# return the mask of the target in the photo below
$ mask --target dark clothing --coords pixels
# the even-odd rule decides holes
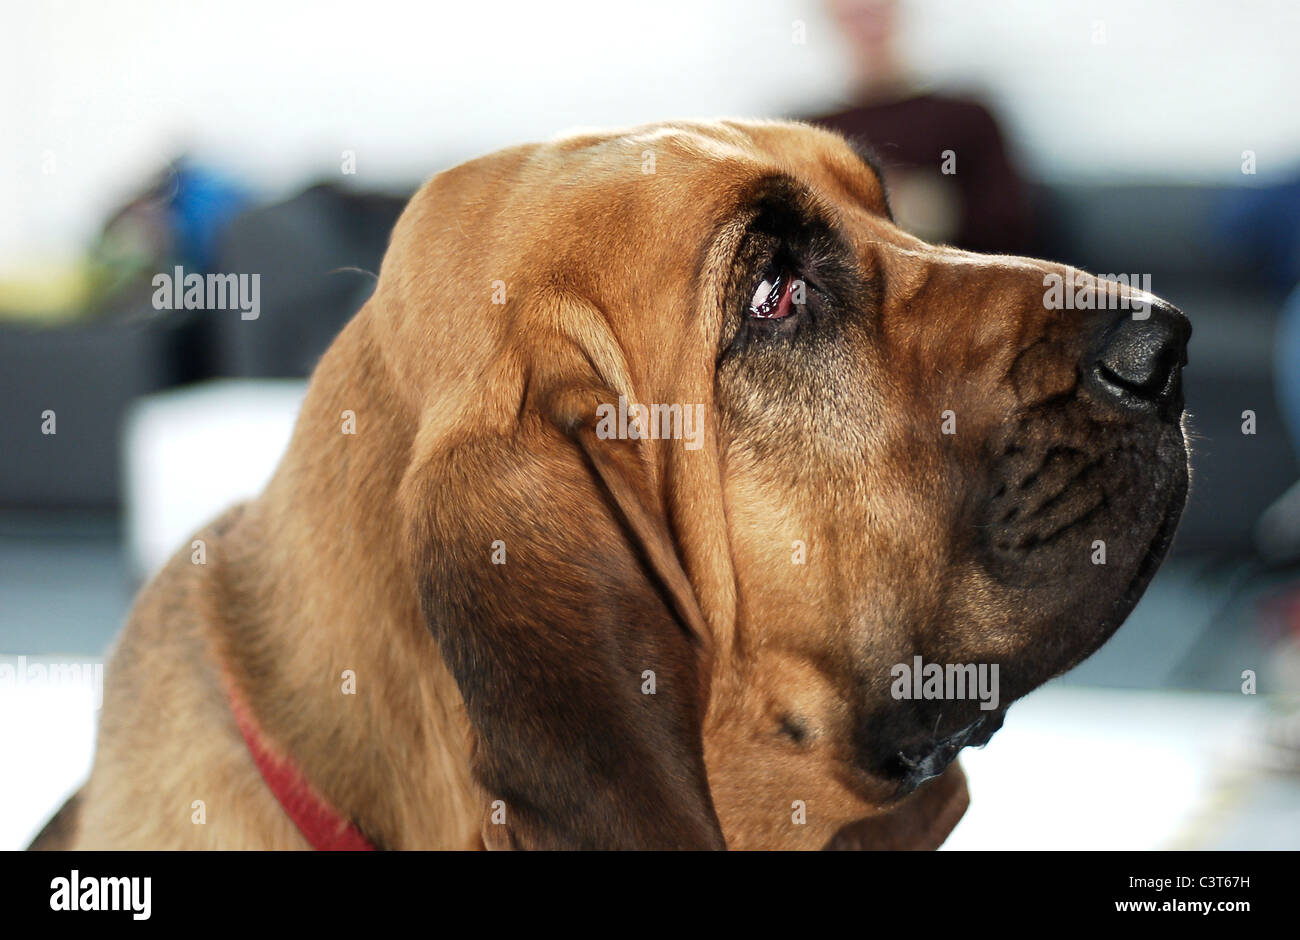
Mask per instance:
[[[990,112],[977,102],[929,94],[860,106],[811,120],[867,143],[880,157],[886,172],[899,169],[931,173],[940,178],[944,151],[955,152],[956,174],[941,177],[956,186],[961,196],[961,219],[953,242],[959,247],[982,252],[1021,253],[1031,249],[1031,216],[1023,183],[1008,158],[998,126]]]

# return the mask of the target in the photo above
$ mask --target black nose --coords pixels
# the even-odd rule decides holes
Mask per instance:
[[[1179,310],[1162,302],[1154,302],[1145,310],[1125,311],[1105,328],[1094,348],[1088,373],[1092,387],[1118,404],[1140,410],[1155,410],[1167,417],[1176,417],[1183,409],[1181,369],[1187,362],[1187,343],[1191,333],[1190,324]]]

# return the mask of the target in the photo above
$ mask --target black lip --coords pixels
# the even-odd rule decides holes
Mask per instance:
[[[989,741],[995,732],[1002,726],[1005,714],[1005,709],[997,709],[982,715],[963,727],[945,736],[934,738],[923,750],[910,753],[899,751],[896,758],[897,767],[902,771],[894,798],[898,798],[911,793],[926,781],[942,774],[965,746],[981,746]]]

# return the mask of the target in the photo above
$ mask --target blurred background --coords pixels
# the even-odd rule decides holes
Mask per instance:
[[[1152,291],[1181,307],[1195,324],[1185,385],[1195,440],[1193,492],[1173,555],[1126,626],[1090,661],[1016,705],[993,743],[965,757],[974,805],[949,842],[951,848],[1300,848],[1300,479],[1294,442],[1300,421],[1300,114],[1300,14],[1288,2],[1177,0],[911,0],[660,0],[652,5],[598,2],[356,3],[302,2],[15,2],[6,4],[0,42],[0,118],[10,144],[0,149],[0,755],[0,848],[20,848],[88,772],[98,699],[96,673],[140,583],[224,505],[259,491],[283,449],[310,369],[336,332],[366,299],[402,202],[427,175],[488,150],[580,126],[623,125],[672,117],[762,116],[813,119],[868,140],[884,162],[901,224],[937,242],[1051,258],[1096,272],[1149,276]],[[260,275],[260,311],[155,309],[153,276],[182,270]]]

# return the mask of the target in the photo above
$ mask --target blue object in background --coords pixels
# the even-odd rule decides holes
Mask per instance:
[[[1274,367],[1278,393],[1279,405],[1286,423],[1288,432],[1294,445],[1300,450],[1300,286],[1297,286],[1285,301],[1278,324],[1275,345],[1275,360]]]
[[[175,238],[174,249],[176,256],[183,265],[206,272],[211,271],[216,257],[219,240],[227,224],[251,202],[251,194],[232,179],[187,158],[180,158],[172,166],[173,191],[168,202],[169,221]]]
[[[1258,187],[1243,187],[1234,191],[1224,199],[1212,221],[1215,236],[1225,250],[1237,255],[1246,254],[1255,259],[1272,286],[1282,291],[1288,291],[1300,281],[1300,177],[1284,183]]]
[[[1248,253],[1258,260],[1263,275],[1273,287],[1290,292],[1280,313],[1274,347],[1274,373],[1278,402],[1293,446],[1300,452],[1300,285],[1300,176],[1285,183],[1237,190],[1224,200],[1214,218],[1215,234],[1225,249],[1236,254]]]

